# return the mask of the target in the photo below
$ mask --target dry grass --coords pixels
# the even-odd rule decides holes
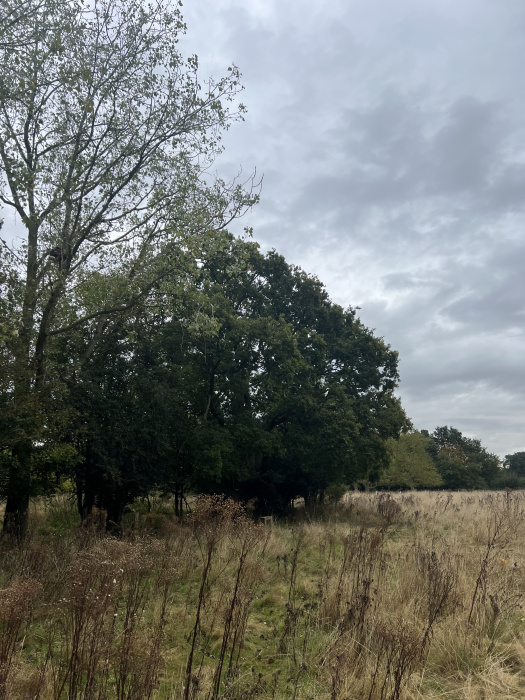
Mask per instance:
[[[220,498],[203,498],[183,525],[157,513],[128,528],[120,540],[106,537],[95,516],[87,528],[70,528],[74,519],[65,501],[32,508],[32,534],[22,547],[0,538],[0,700],[136,700],[149,698],[159,700],[380,700],[524,698],[525,694],[525,546],[525,496],[522,492],[414,493],[397,494],[347,494],[343,504],[312,514],[299,509],[294,520],[269,527],[256,526],[236,504]]]

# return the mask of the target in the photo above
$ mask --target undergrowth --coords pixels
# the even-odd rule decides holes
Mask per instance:
[[[449,494],[439,493],[347,494],[341,503],[311,511],[298,510],[290,521],[265,525],[256,523],[239,504],[219,496],[199,498],[184,521],[170,519],[159,506],[154,512],[137,508],[119,540],[105,535],[103,514],[95,512],[81,529],[66,498],[33,509],[31,534],[22,546],[0,537],[0,700],[256,700],[414,700],[418,698],[480,699],[524,697],[525,674],[524,549],[525,497],[522,492]]]

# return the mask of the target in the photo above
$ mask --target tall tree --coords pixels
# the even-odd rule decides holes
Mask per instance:
[[[354,313],[331,303],[321,282],[292,266],[274,252],[262,256],[256,245],[224,234],[222,246],[212,246],[188,275],[186,289],[166,279],[156,285],[147,304],[141,304],[101,339],[97,353],[69,371],[70,401],[75,410],[70,439],[80,455],[74,469],[81,514],[86,515],[93,504],[105,508],[117,524],[126,503],[154,488],[172,492],[178,505],[185,490],[224,491],[245,499],[257,497],[260,509],[284,511],[294,497],[316,498],[334,484],[348,484],[377,472],[389,461],[388,441],[409,424],[394,394],[397,376],[397,355],[360,323]],[[53,361],[63,367],[66,358],[78,355],[85,342],[84,329],[78,328],[63,341],[63,357]]]
[[[384,487],[408,489],[419,488],[434,488],[443,484],[443,480],[437,469],[429,451],[431,442],[430,438],[423,435],[418,431],[412,431],[400,435],[398,440],[390,439],[388,445],[390,456],[390,462],[388,467],[380,476],[379,485]]]
[[[443,479],[444,487],[452,489],[482,489],[487,487],[497,480],[501,473],[498,456],[488,452],[481,444],[480,440],[466,437],[456,428],[447,426],[437,427],[430,437],[432,438],[431,451],[435,459],[436,466]]]
[[[397,354],[359,322],[353,309],[344,310],[331,302],[324,287],[317,279],[290,265],[274,252],[262,256],[255,245],[238,241],[229,249],[223,249],[203,268],[202,285],[209,299],[209,307],[219,325],[218,332],[198,349],[194,357],[200,357],[207,395],[202,414],[207,422],[223,428],[233,442],[223,443],[229,456],[236,454],[237,471],[223,472],[220,487],[235,489],[245,497],[257,496],[271,508],[283,508],[296,496],[315,497],[332,483],[350,483],[378,472],[389,461],[385,442],[410,424],[394,394],[397,383]]]
[[[16,319],[16,340],[11,346],[12,401],[37,416],[35,405],[45,399],[47,381],[54,368],[49,366],[50,347],[57,338],[83,327],[86,342],[78,361],[86,361],[112,325],[148,295],[160,277],[177,273],[181,250],[197,255],[203,239],[245,211],[256,199],[249,183],[206,182],[204,175],[219,150],[221,131],[243,114],[244,106],[235,104],[240,88],[238,69],[230,66],[226,77],[199,85],[197,57],[183,58],[177,46],[178,37],[186,30],[178,7],[161,0],[146,5],[139,0],[96,0],[88,5],[72,0],[15,0],[0,7],[0,176],[0,202],[18,215],[27,236],[18,248],[1,241],[5,254],[14,254],[21,287]],[[8,481],[4,530],[21,537],[26,529],[32,448],[44,424],[37,419],[19,430]]]
[[[525,452],[517,452],[512,454],[505,456],[504,466],[511,473],[518,476],[525,476]]]

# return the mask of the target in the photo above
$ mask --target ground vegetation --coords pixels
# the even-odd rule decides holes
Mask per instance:
[[[525,561],[522,546],[525,512],[523,492],[348,493],[338,504],[296,509],[291,519],[260,526],[238,502],[210,495],[191,503],[191,513],[182,519],[174,516],[172,501],[136,500],[119,539],[106,534],[104,514],[94,510],[81,529],[75,505],[65,496],[32,503],[28,537],[22,546],[6,539],[0,541],[0,698],[7,700],[29,697],[39,700],[152,698],[158,700],[218,699],[305,700],[404,700],[448,698],[466,700],[523,698],[525,659],[523,607]]]

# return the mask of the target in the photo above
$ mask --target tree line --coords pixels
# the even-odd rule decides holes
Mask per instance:
[[[443,488],[452,490],[467,489],[514,488],[525,488],[525,452],[519,452],[506,456],[503,465],[497,455],[488,452],[479,439],[465,437],[457,428],[446,426],[437,427],[432,433],[426,430],[418,431],[412,430],[400,435],[399,440],[391,440],[389,444],[390,458],[389,467],[380,475],[378,486],[385,488]]]

